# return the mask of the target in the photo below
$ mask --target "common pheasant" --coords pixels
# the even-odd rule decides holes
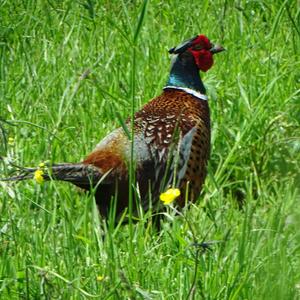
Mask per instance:
[[[210,113],[205,89],[199,74],[199,70],[206,72],[213,64],[213,55],[224,50],[221,46],[213,45],[205,35],[199,35],[169,50],[174,56],[168,81],[161,95],[153,99],[141,108],[134,116],[134,140],[132,144],[123,127],[117,128],[105,137],[87,157],[80,163],[65,163],[52,165],[42,175],[44,180],[59,180],[69,182],[86,190],[94,189],[96,200],[100,213],[107,218],[112,199],[116,199],[116,212],[118,216],[128,205],[129,165],[132,153],[135,166],[135,179],[137,190],[133,203],[139,202],[143,209],[148,210],[150,203],[154,208],[158,200],[159,194],[169,186],[178,187],[182,195],[175,201],[181,207],[185,205],[185,200],[194,201],[199,195],[206,176],[206,169],[210,151]],[[8,179],[12,180],[20,180],[32,178],[36,168],[25,169],[23,174]],[[127,118],[126,125],[130,132],[131,120]],[[130,150],[133,143],[133,152]]]

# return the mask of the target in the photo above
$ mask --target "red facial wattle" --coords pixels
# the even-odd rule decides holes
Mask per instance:
[[[209,70],[212,67],[213,63],[213,54],[208,50],[204,49],[198,50],[194,50],[190,49],[189,51],[193,54],[195,61],[196,64],[200,70],[205,72]]]
[[[212,46],[212,45],[208,38],[204,35],[198,35],[196,39],[193,42],[193,46],[199,45],[204,49],[209,50]]]
[[[210,50],[213,46],[209,40],[205,35],[198,35],[198,36],[193,42],[192,46],[188,49],[192,54],[195,60],[195,62],[197,66],[200,70],[205,72],[211,68],[213,64],[213,54]]]

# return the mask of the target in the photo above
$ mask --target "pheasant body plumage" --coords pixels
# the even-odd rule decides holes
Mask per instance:
[[[210,132],[209,109],[207,101],[198,99],[194,96],[180,90],[166,88],[162,94],[145,105],[140,111],[135,114],[134,125],[135,139],[134,148],[136,167],[136,178],[139,186],[141,199],[146,199],[149,189],[153,191],[152,198],[157,199],[160,192],[174,181],[174,166],[167,172],[167,162],[173,155],[169,153],[173,142],[174,154],[178,147],[177,177],[175,181],[180,189],[184,191],[187,183],[189,183],[190,199],[194,201],[200,191],[206,175],[206,166],[210,150]],[[110,191],[99,191],[99,199],[98,204],[103,215],[107,213],[111,195],[115,193],[116,186],[120,184],[128,189],[128,165],[130,161],[130,154],[131,144],[123,129],[119,127],[101,141],[90,155],[84,160],[82,164],[93,165],[99,168],[103,174],[110,171],[103,183],[110,182]],[[121,195],[118,209],[120,213],[127,206],[128,200],[126,195]],[[180,206],[184,206],[184,197],[178,201]],[[147,209],[148,202],[146,201],[142,208]],[[174,137],[177,127],[179,137]],[[164,184],[162,182],[164,175],[167,177]],[[126,126],[131,126],[129,119]]]
[[[205,71],[213,64],[212,55],[225,49],[219,46],[213,46],[206,37],[200,35],[169,51],[175,55],[167,84],[161,95],[155,98],[145,105],[133,116],[134,136],[133,147],[134,151],[135,175],[139,197],[138,197],[144,210],[148,209],[151,199],[152,205],[156,205],[160,193],[170,186],[179,187],[182,196],[176,201],[179,206],[184,206],[187,192],[189,201],[195,201],[200,192],[206,176],[206,168],[210,150],[210,117],[208,104],[204,86],[199,75],[199,69]],[[95,198],[101,214],[107,217],[113,196],[117,199],[117,214],[121,213],[128,205],[128,189],[129,179],[128,170],[131,159],[131,142],[123,128],[118,128],[105,137],[85,159],[79,164],[67,164],[62,164],[52,167],[52,179],[68,181],[88,191],[92,187],[96,188]],[[29,173],[11,179],[21,179],[30,178]],[[131,125],[130,118],[126,123],[129,130]],[[51,177],[45,174],[45,180]]]

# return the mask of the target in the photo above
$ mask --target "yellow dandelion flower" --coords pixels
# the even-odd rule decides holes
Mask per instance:
[[[44,172],[43,170],[39,169],[37,169],[34,173],[34,181],[35,179],[37,183],[42,184],[44,180],[43,176]]]
[[[13,144],[14,146],[14,138],[13,137],[9,137],[8,140],[8,145],[12,146]]]
[[[98,275],[96,279],[98,280],[96,281],[103,281],[105,277],[102,275]]]
[[[161,194],[160,195],[160,200],[166,205],[170,204],[171,203],[179,196],[180,196],[180,190],[177,188],[169,188],[167,191]]]

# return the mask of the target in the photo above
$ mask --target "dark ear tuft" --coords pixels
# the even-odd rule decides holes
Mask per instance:
[[[198,36],[196,36],[190,39],[185,41],[178,46],[176,47],[171,48],[168,52],[171,54],[177,54],[185,52],[188,48],[192,46],[193,42]]]

